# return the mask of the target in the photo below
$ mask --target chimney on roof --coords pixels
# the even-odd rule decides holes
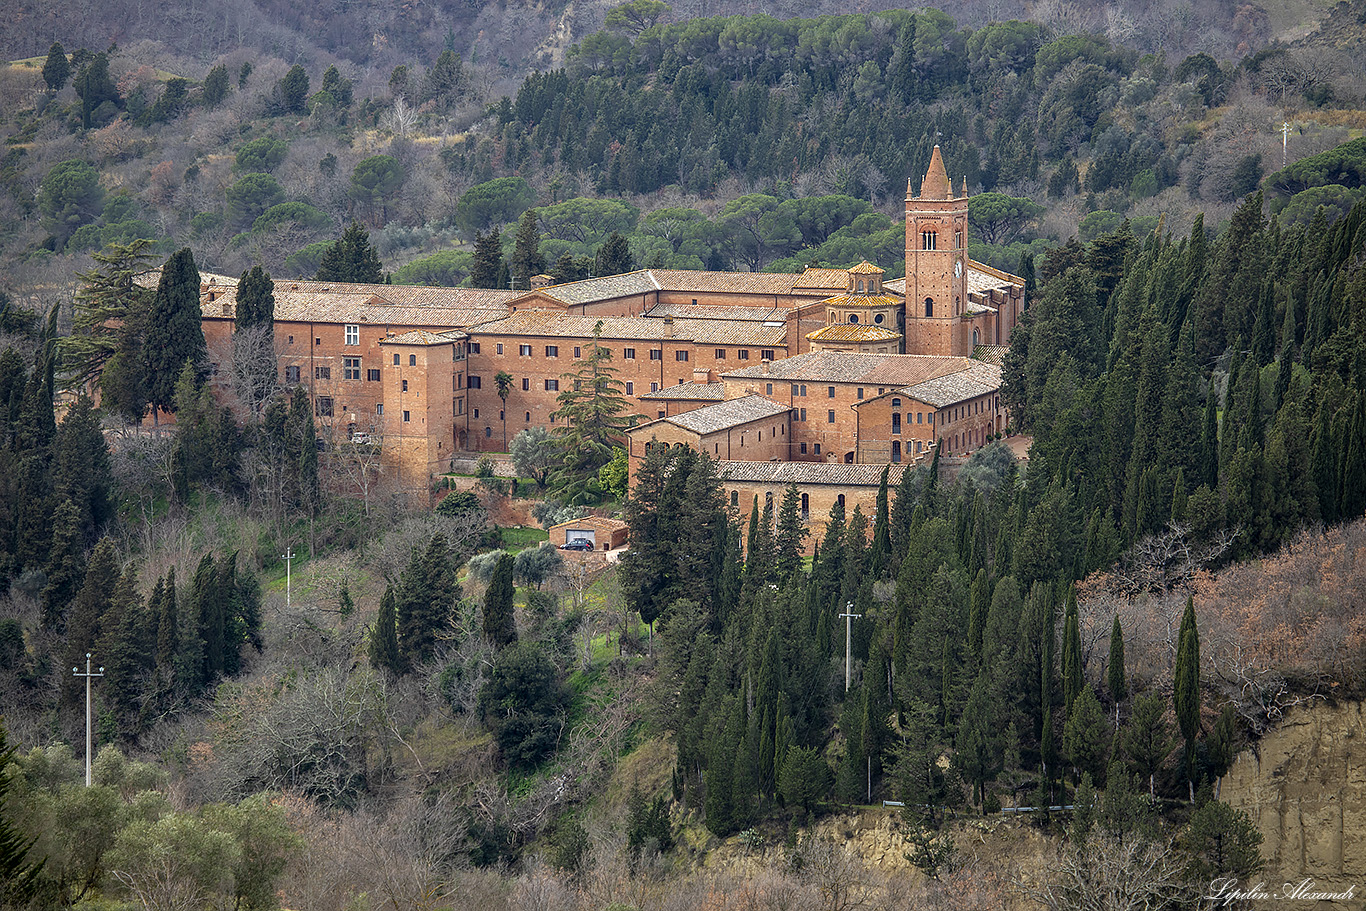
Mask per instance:
[[[771,371],[771,362],[768,358],[761,359],[761,373],[765,375],[769,374]]]
[[[531,276],[529,280],[530,286],[532,290],[548,287],[556,283],[554,277],[546,274],[538,274],[540,275]]]
[[[663,319],[665,337],[670,338],[675,337],[675,333],[674,318],[671,316],[665,316]]]

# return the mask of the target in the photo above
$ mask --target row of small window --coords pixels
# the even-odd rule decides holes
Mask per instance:
[[[549,358],[557,358],[559,354],[557,345],[546,345],[544,349],[545,356]],[[518,352],[519,356],[533,356],[533,346],[529,344],[520,344]],[[504,354],[504,343],[496,343],[496,353],[500,355]],[[581,349],[578,345],[573,350],[573,358],[581,358]],[[479,343],[473,343],[471,348],[474,353],[479,353]]]
[[[687,363],[690,359],[690,351],[683,349],[675,350],[675,361]],[[518,356],[529,357],[533,355],[533,346],[528,344],[519,344]],[[663,360],[664,349],[648,349],[648,360]],[[623,350],[623,360],[636,360],[636,348],[626,346]],[[558,345],[546,345],[544,348],[545,356],[549,358],[558,357]],[[775,351],[771,349],[762,349],[761,360],[773,361],[775,357]],[[737,349],[738,360],[750,360],[750,349]],[[716,360],[727,360],[727,349],[717,348],[714,352]],[[496,353],[500,355],[504,354],[504,343],[496,343]],[[575,346],[573,350],[576,359],[581,357],[581,347]],[[471,350],[474,354],[479,352],[479,343],[471,343]],[[610,351],[605,350],[610,357]]]
[[[343,380],[360,380],[362,371],[361,358],[343,358]],[[285,383],[290,384],[296,384],[302,381],[302,366],[288,365],[285,369]],[[313,369],[313,379],[318,380],[331,380],[331,367],[327,365],[316,365]],[[381,373],[380,369],[371,368],[365,371],[367,381],[381,381]]]

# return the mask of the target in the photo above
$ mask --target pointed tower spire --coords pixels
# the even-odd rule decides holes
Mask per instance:
[[[950,198],[952,190],[938,144],[933,149],[931,160],[921,188],[920,198],[931,200],[945,200]]]

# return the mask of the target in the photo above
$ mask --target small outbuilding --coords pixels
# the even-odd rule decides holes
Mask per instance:
[[[594,516],[588,516],[552,526],[549,530],[549,541],[558,547],[580,540],[587,541],[592,550],[609,551],[626,545],[628,538],[628,526],[626,522],[610,518]]]

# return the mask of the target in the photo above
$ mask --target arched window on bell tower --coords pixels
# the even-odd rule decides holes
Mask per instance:
[[[934,302],[932,297],[926,297],[924,301],[924,314],[926,318],[932,318],[934,314],[933,315]]]
[[[922,242],[922,250],[929,251],[937,250],[937,232],[932,230],[922,230],[921,234]]]

